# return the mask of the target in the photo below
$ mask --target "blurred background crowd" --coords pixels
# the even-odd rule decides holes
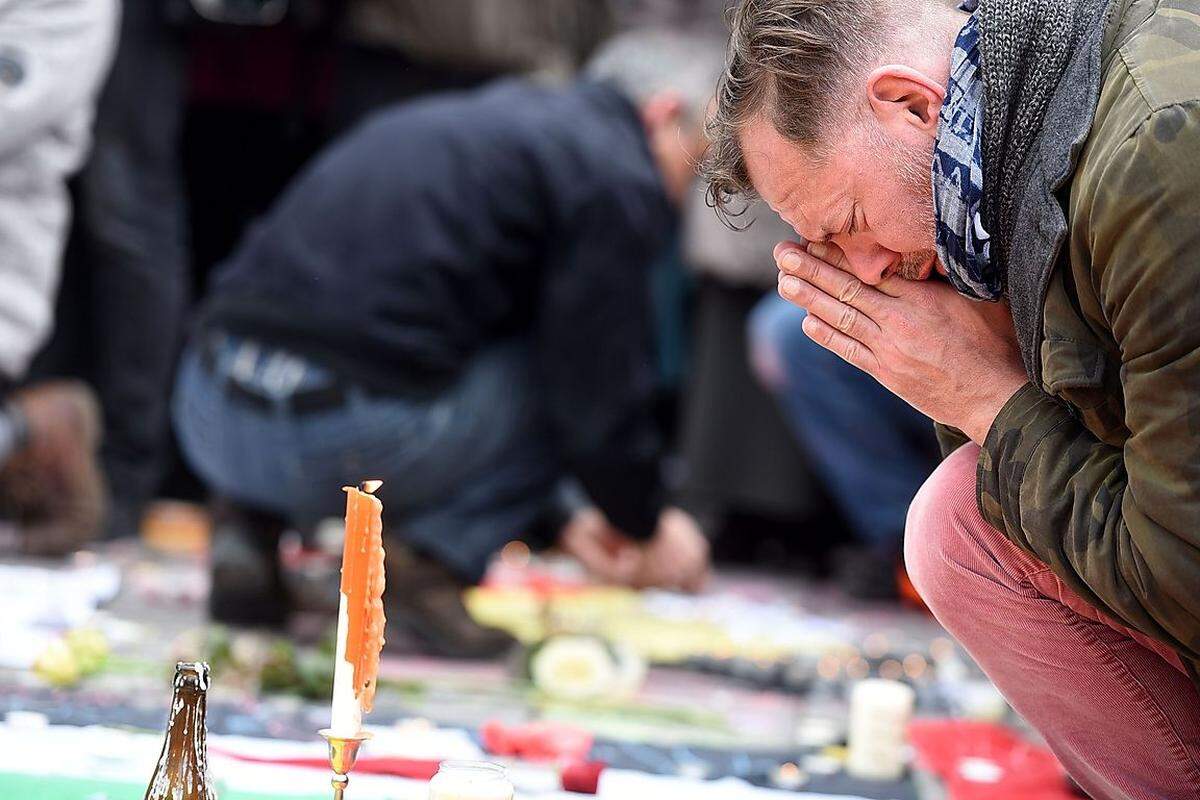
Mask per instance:
[[[138,537],[163,498],[203,506],[211,522],[211,615],[222,622],[280,626],[300,598],[280,580],[279,547],[288,531],[315,548],[321,519],[338,514],[341,484],[383,478],[393,619],[407,623],[428,649],[446,655],[496,655],[508,637],[472,622],[459,599],[506,542],[562,547],[607,581],[697,590],[713,561],[747,563],[835,581],[850,596],[897,602],[905,590],[899,550],[907,505],[936,461],[931,423],[802,333],[803,312],[777,298],[771,247],[792,235],[769,210],[752,207],[730,228],[717,219],[692,175],[703,152],[702,118],[724,54],[724,0],[137,0],[0,0],[0,453],[0,545],[13,553],[59,557],[98,541]]]

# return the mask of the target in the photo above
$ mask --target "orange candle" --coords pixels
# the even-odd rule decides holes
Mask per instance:
[[[359,487],[345,487],[347,501],[334,682],[331,728],[335,736],[352,737],[360,732],[362,715],[372,709],[385,624],[382,600],[385,582],[382,537],[382,503],[373,494],[381,486],[381,481],[367,481]]]

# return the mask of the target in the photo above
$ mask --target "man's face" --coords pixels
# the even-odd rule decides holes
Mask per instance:
[[[783,138],[761,114],[746,125],[739,138],[749,177],[761,198],[801,236],[810,241],[831,241],[847,256],[843,267],[871,286],[893,274],[913,281],[927,279],[939,267],[935,246],[934,217],[930,172],[932,141],[922,137],[898,139],[856,130],[834,139],[833,153],[820,163],[809,157],[800,146]]]

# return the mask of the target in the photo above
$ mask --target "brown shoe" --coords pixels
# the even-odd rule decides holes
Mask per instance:
[[[463,602],[462,594],[470,585],[437,561],[419,554],[395,540],[386,543],[385,563],[387,588],[384,593],[385,611],[389,625],[396,624],[401,626],[422,644],[427,653],[448,658],[483,659],[503,656],[516,644],[516,640],[504,631],[480,626],[471,618]]]
[[[0,470],[0,514],[16,525],[17,547],[24,554],[42,556],[62,556],[80,548],[99,534],[104,519],[106,492],[96,456],[101,434],[101,416],[95,395],[85,384],[75,381],[49,381],[20,390],[9,397],[9,405],[21,417],[27,433],[25,444],[9,458]]]
[[[274,514],[245,506],[226,499],[218,499],[213,501],[213,523],[210,557],[211,586],[208,606],[211,621],[237,627],[285,628],[290,611],[290,598],[283,582],[278,550],[280,539],[286,524],[284,519]]]

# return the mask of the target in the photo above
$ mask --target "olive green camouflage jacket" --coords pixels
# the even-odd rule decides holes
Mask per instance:
[[[1058,194],[1066,210],[1066,234],[1046,289],[1037,378],[1014,395],[998,415],[986,439],[979,461],[979,507],[987,520],[1043,562],[1081,596],[1129,626],[1173,646],[1191,664],[1200,663],[1200,0],[1119,0],[1101,52],[1100,92],[1093,121],[1069,181]],[[947,428],[939,430],[944,449],[966,441]]]

